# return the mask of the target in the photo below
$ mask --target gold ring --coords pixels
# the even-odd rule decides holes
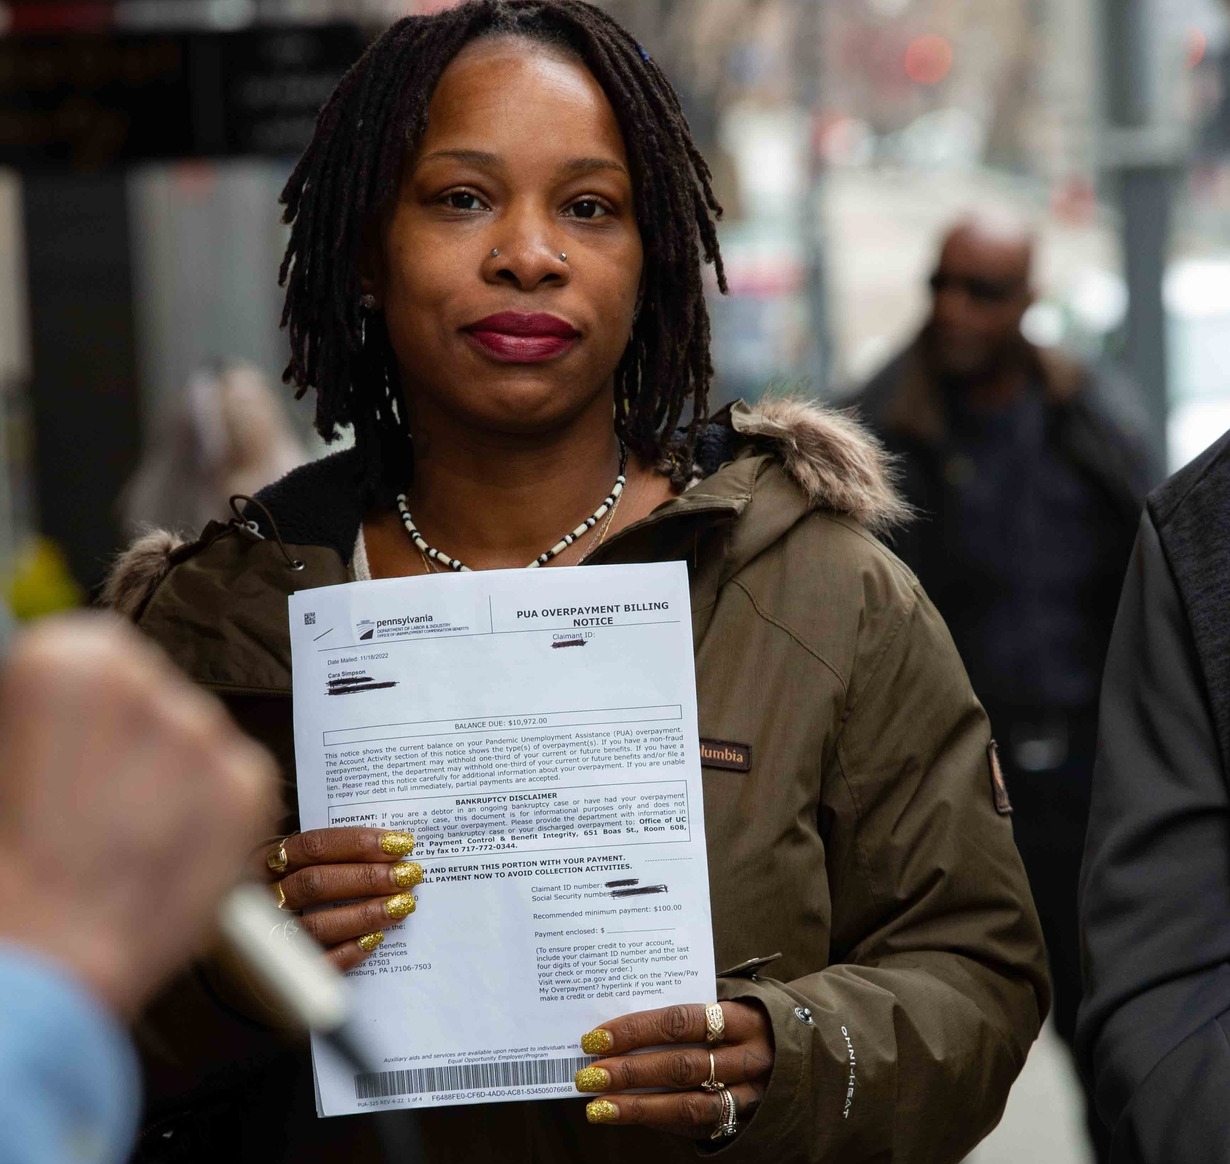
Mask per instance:
[[[710,1093],[718,1092],[726,1090],[726,1085],[716,1079],[716,1069],[714,1056],[712,1052],[709,1052],[709,1059],[710,1069],[708,1078],[700,1084],[701,1090]]]
[[[738,1130],[737,1113],[734,1097],[729,1090],[723,1089],[719,1094],[722,1107],[722,1113],[717,1126],[709,1138],[713,1141],[728,1138],[736,1134]]]
[[[288,910],[286,895],[281,882],[277,881],[272,884],[272,888],[276,901],[276,905],[279,910]]]
[[[272,871],[282,873],[288,868],[288,858],[285,847],[285,838],[283,838],[275,848],[271,849],[267,855],[266,861],[268,868]]]
[[[720,1044],[723,1040],[725,1032],[725,1020],[723,1011],[720,1003],[715,1002],[705,1006],[706,1042],[711,1047]]]

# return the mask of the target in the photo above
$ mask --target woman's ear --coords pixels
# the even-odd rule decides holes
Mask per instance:
[[[374,297],[376,310],[382,307],[384,287],[383,255],[378,224],[373,221],[363,228],[361,240],[358,274],[361,294]]]

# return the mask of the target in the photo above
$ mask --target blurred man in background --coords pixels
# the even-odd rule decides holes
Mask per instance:
[[[1081,989],[1076,903],[1077,885],[1088,815],[1102,668],[1150,471],[1143,443],[1116,411],[1115,388],[1092,370],[1027,342],[1021,325],[1033,299],[1034,238],[1026,225],[981,215],[960,221],[947,233],[931,280],[932,308],[922,332],[864,389],[859,401],[865,416],[901,462],[902,488],[920,517],[894,548],[916,573],[946,620],[996,733],[1008,794],[999,793],[1002,812],[1014,811],[1014,831],[1034,892],[1050,952],[1056,1031],[1071,1046]],[[1089,1126],[1101,1159],[1107,1159],[1104,1129],[1090,1108]]]
[[[157,987],[204,941],[220,899],[271,824],[277,799],[272,758],[242,736],[216,701],[179,676],[157,649],[111,617],[81,615],[50,621],[19,637],[0,680],[0,1164],[117,1164],[127,1158],[136,1129],[140,1102],[138,1061],[120,1024],[133,1018]]]

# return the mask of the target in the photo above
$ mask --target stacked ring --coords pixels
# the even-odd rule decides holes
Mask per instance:
[[[729,1090],[723,1088],[719,1095],[722,1106],[722,1114],[718,1124],[710,1137],[711,1141],[728,1138],[736,1134],[738,1130],[737,1113],[734,1097]]]
[[[705,1006],[706,1042],[710,1047],[719,1045],[723,1041],[725,1030],[725,1020],[723,1011],[720,1003],[714,1002]]]
[[[270,850],[266,858],[266,864],[271,871],[280,873],[285,871],[288,865],[288,857],[285,847],[285,837],[275,847]]]
[[[713,1053],[709,1051],[709,1056],[710,1070],[708,1078],[700,1084],[700,1088],[705,1092],[712,1093],[726,1090],[726,1085],[716,1079],[716,1067]]]

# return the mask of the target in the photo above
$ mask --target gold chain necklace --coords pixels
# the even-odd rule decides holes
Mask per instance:
[[[613,505],[600,532],[595,543],[578,559],[577,565],[582,565],[595,553],[599,550],[605,541],[613,522],[617,510],[622,499],[622,492]]]

